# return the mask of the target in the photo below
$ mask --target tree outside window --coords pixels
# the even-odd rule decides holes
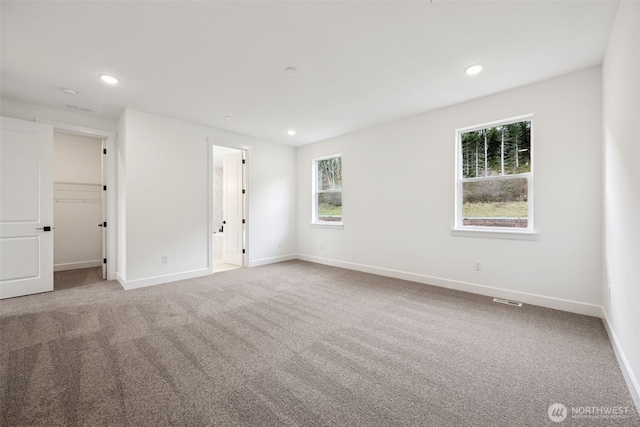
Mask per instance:
[[[476,227],[532,229],[532,143],[531,134],[532,122],[531,117],[514,121],[506,121],[496,125],[458,131],[458,178],[457,220],[457,228]]]
[[[314,223],[342,223],[342,156],[332,156],[332,157],[320,159],[314,161],[314,173],[315,177],[314,181]]]

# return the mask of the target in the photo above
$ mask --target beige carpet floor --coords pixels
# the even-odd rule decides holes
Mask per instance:
[[[0,426],[84,426],[456,426],[639,426],[640,422],[600,319],[526,305],[520,308],[496,304],[486,297],[299,261],[222,272],[211,276],[125,292],[116,282],[103,282],[50,293],[0,301]],[[627,412],[618,418],[576,418],[573,408],[620,407]],[[560,425],[552,422],[547,412],[552,403],[562,403],[570,413]]]
[[[102,267],[94,267],[90,268],[60,271],[54,272],[54,290],[70,289],[71,288],[85,285],[102,281]]]

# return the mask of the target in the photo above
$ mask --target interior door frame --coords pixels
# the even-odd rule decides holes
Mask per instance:
[[[222,257],[224,263],[235,265],[244,266],[244,253],[240,250],[245,248],[245,185],[245,155],[243,150],[234,150],[222,157],[223,167],[223,180],[222,201],[224,232]],[[231,246],[236,250],[230,251]]]
[[[107,256],[107,237],[108,227],[104,227],[104,225],[108,225],[107,218],[107,191],[103,190],[101,193],[101,228],[100,226],[102,245],[102,254],[105,259]],[[107,139],[102,137],[100,150],[102,151],[101,160],[101,182],[102,187],[107,185],[107,175],[106,154],[108,152],[107,147]],[[102,267],[102,279],[107,281],[107,270],[108,264],[103,262]]]
[[[213,162],[214,146],[226,147],[242,151],[244,152],[245,165],[243,169],[243,176],[245,193],[243,203],[243,211],[246,221],[244,225],[243,242],[245,251],[242,264],[243,267],[250,267],[251,236],[250,232],[251,222],[249,217],[250,193],[250,189],[249,170],[251,162],[251,147],[243,144],[238,144],[219,142],[212,138],[208,137],[208,204],[208,255],[207,259],[209,274],[214,274],[214,239],[213,234],[215,230],[213,220],[214,203],[213,192],[213,184],[214,166]]]
[[[105,206],[102,207],[106,212],[107,227],[104,242],[106,246],[106,255],[107,261],[106,280],[116,280],[116,256],[117,238],[116,229],[117,225],[116,220],[116,160],[115,139],[117,134],[114,132],[46,120],[41,120],[36,117],[35,122],[52,125],[54,133],[57,131],[106,140],[106,146],[107,152],[104,160],[106,184],[107,188],[105,196]]]

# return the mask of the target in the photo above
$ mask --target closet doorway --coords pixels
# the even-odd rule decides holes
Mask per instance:
[[[54,291],[100,282],[106,279],[106,224],[105,175],[105,157],[106,139],[75,133],[56,130],[54,134],[53,154],[54,234]]]
[[[213,273],[245,266],[246,248],[247,189],[246,154],[244,150],[214,145],[213,150],[212,186],[213,190],[212,216],[213,226]]]

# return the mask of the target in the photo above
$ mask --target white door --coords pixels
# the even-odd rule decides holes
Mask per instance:
[[[0,299],[50,291],[53,291],[53,189],[52,168],[53,146],[53,127],[48,125],[2,117],[0,121],[0,215]]]
[[[243,262],[243,192],[243,151],[227,155],[223,160],[223,218],[224,230],[223,259],[225,263],[242,266]]]

